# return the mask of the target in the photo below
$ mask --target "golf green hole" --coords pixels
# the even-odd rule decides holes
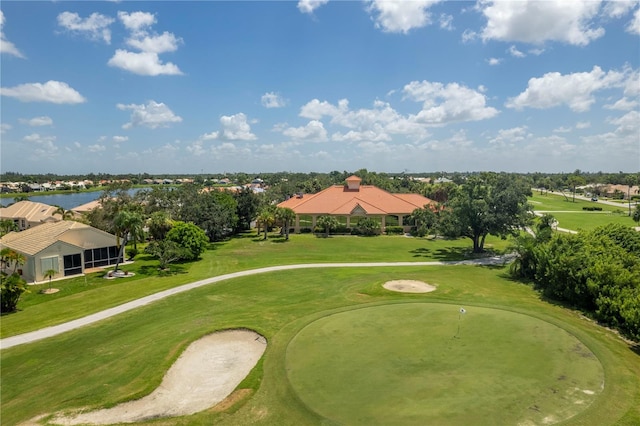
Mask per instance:
[[[530,316],[496,309],[465,307],[466,313],[461,313],[460,306],[428,303],[405,303],[356,309],[324,317],[306,326],[290,342],[285,356],[289,381],[300,399],[313,411],[325,418],[343,424],[401,424],[494,425],[498,424],[527,425],[553,424],[568,419],[588,408],[604,387],[604,372],[601,364],[594,354],[576,338],[561,328]]]

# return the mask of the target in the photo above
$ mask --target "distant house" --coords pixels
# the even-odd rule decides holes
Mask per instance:
[[[279,204],[277,206],[291,208],[296,214],[294,229],[297,233],[303,228],[315,228],[318,216],[329,215],[336,217],[340,223],[347,227],[355,226],[360,218],[372,218],[379,222],[382,230],[389,226],[403,226],[406,232],[410,230],[411,225],[407,223],[407,218],[414,210],[433,203],[433,201],[419,194],[393,194],[372,185],[361,185],[361,179],[356,176],[351,176],[346,179],[346,185],[335,185],[315,194],[299,194]]]
[[[21,201],[4,208],[0,208],[0,220],[10,219],[14,221],[20,231],[45,223],[61,221],[61,215],[53,213],[57,210],[57,207],[30,201]]]
[[[9,248],[24,255],[26,259],[25,264],[20,267],[19,272],[23,278],[29,282],[43,281],[45,271],[52,270],[57,271],[53,278],[82,274],[88,269],[111,265],[117,262],[119,252],[117,248],[115,236],[82,223],[70,221],[60,221],[55,223],[47,223],[19,232],[11,232],[0,239],[0,248]]]

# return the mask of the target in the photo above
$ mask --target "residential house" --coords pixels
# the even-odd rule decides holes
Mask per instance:
[[[0,208],[0,220],[12,219],[20,231],[45,223],[61,221],[61,215],[55,213],[57,207],[30,201],[21,201],[4,208]]]
[[[27,261],[17,269],[21,276],[30,283],[44,280],[44,273],[49,270],[53,270],[57,272],[52,278],[82,274],[88,269],[111,265],[117,262],[119,254],[116,237],[108,233],[79,222],[69,221],[61,221],[53,223],[47,223],[19,232],[11,232],[0,239],[0,249],[9,248],[24,255]]]
[[[339,222],[348,228],[356,225],[360,218],[373,218],[379,222],[382,230],[389,226],[402,226],[407,233],[412,226],[407,222],[408,217],[415,209],[422,208],[433,203],[433,201],[419,194],[393,194],[372,185],[361,185],[361,179],[356,176],[351,176],[346,179],[346,185],[335,185],[315,194],[299,194],[279,204],[277,206],[291,208],[296,214],[295,223],[293,227],[297,233],[304,228],[314,229],[318,217],[325,215],[335,216]]]

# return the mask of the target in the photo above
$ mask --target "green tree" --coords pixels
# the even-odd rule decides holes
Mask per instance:
[[[26,281],[16,273],[14,273],[7,277],[5,276],[0,277],[0,312],[3,313],[15,312],[17,309],[17,305],[22,294],[28,291]]]
[[[256,216],[260,205],[260,197],[249,188],[244,188],[233,195],[237,204],[236,212],[237,220],[234,232],[245,231],[251,229],[251,223]]]
[[[577,187],[585,184],[586,182],[585,178],[579,175],[580,171],[578,170],[571,175],[567,178],[567,185],[568,185],[572,188],[573,200],[571,201],[575,202],[575,196]]]
[[[74,217],[75,213],[71,210],[67,210],[60,206],[55,206],[57,207],[55,211],[54,210],[54,214],[58,214],[60,215],[62,220],[70,220]]]
[[[275,216],[275,212],[272,206],[265,206],[260,212],[257,218],[258,230],[258,234],[260,233],[260,229],[264,229],[264,240],[268,239],[267,238],[268,229],[274,224],[276,219]]]
[[[285,239],[288,240],[289,238],[289,231],[291,224],[295,221],[296,215],[295,211],[290,208],[281,207],[276,208],[275,216],[277,220],[281,223],[282,229],[285,235]]]
[[[430,232],[435,226],[437,222],[437,218],[436,214],[429,205],[422,208],[416,209],[412,212],[410,216],[410,220],[414,222],[416,227],[416,236],[423,237],[429,234]]]
[[[187,249],[185,260],[196,260],[206,250],[209,240],[205,232],[193,223],[188,223],[177,221],[172,228],[166,235],[166,240],[175,242],[180,247]]]
[[[145,248],[144,252],[155,257],[159,260],[159,268],[163,270],[167,268],[171,263],[192,257],[192,253],[187,249],[181,246],[174,241],[168,240],[156,240],[148,244]]]
[[[196,187],[192,185],[187,185],[180,188],[179,196],[181,205],[178,216],[179,220],[192,223],[203,229],[208,237],[212,241],[220,241],[230,234],[236,226],[238,219],[236,215],[237,203],[233,196],[227,192],[218,191],[202,192]]]
[[[141,215],[136,212],[131,212],[127,210],[124,210],[117,213],[113,220],[113,225],[116,235],[119,248],[119,255],[114,270],[117,272],[121,259],[123,259],[125,247],[131,237],[136,242],[143,231],[142,231],[144,222]]]
[[[451,215],[443,215],[445,220],[449,219],[449,235],[457,235],[469,238],[473,241],[473,253],[479,253],[484,251],[484,243],[486,236],[490,234],[505,238],[509,235],[517,235],[521,229],[531,221],[530,207],[527,202],[527,197],[531,192],[530,188],[510,175],[500,174],[481,177],[471,177],[460,188],[447,205]]]
[[[367,217],[359,220],[357,226],[358,232],[362,235],[366,236],[370,236],[379,235],[381,230],[381,226],[379,222],[372,218]]]
[[[153,239],[157,241],[164,240],[167,234],[173,226],[173,222],[170,218],[167,212],[163,211],[154,211],[151,215],[147,222],[147,227],[150,235]]]
[[[335,229],[339,226],[338,220],[333,216],[327,215],[323,215],[318,218],[316,224],[317,226],[325,231],[325,237],[329,237],[330,231]]]
[[[13,265],[13,269],[12,273],[17,273],[17,269],[26,262],[26,257],[21,253],[7,247],[4,247],[0,252],[0,257],[4,263],[8,267]]]
[[[640,203],[639,203],[635,205],[637,206],[636,207],[633,213],[632,218],[636,223],[637,226],[640,222]]]
[[[0,220],[0,237],[1,237],[9,233],[9,232],[18,231],[19,229],[16,223],[11,219],[4,219]]]
[[[50,291],[51,289],[51,281],[54,275],[55,276],[57,272],[57,271],[53,269],[47,269],[43,274],[43,279],[47,279],[48,278],[49,285],[48,287]]]

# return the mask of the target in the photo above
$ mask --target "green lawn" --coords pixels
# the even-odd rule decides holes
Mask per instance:
[[[600,394],[604,380],[603,367],[593,353],[575,337],[559,327],[533,317],[498,309],[468,307],[463,315],[458,305],[435,303],[396,303],[356,309],[324,317],[303,328],[292,340],[287,350],[287,373],[294,390],[306,405],[324,417],[348,425],[393,424],[501,425],[543,424],[545,419],[565,420],[585,410]]]
[[[610,223],[617,223],[628,226],[635,226],[635,222],[628,216],[628,210],[623,206],[612,206],[596,202],[586,201],[577,199],[573,203],[571,197],[567,200],[561,194],[553,193],[542,195],[534,192],[533,196],[529,197],[529,201],[535,211],[541,211],[548,212],[554,216],[558,221],[558,227],[577,231],[580,229],[589,230]],[[600,207],[603,211],[584,211],[582,207]]]
[[[147,394],[159,384],[164,373],[190,343],[208,333],[229,328],[250,328],[264,335],[269,342],[263,359],[238,388],[251,390],[224,411],[209,410],[187,417],[147,422],[154,425],[334,425],[336,418],[325,419],[315,407],[306,406],[298,384],[290,382],[287,372],[296,358],[286,349],[301,350],[299,339],[307,329],[363,308],[380,318],[391,314],[390,328],[380,336],[399,335],[404,353],[423,351],[429,328],[415,323],[421,319],[434,323],[434,336],[452,335],[439,314],[462,305],[467,309],[456,344],[470,344],[475,351],[457,352],[454,358],[461,362],[481,362],[464,357],[483,356],[485,360],[506,354],[492,350],[513,343],[515,371],[531,372],[530,361],[570,378],[570,361],[552,367],[535,352],[536,343],[561,350],[572,342],[577,354],[596,355],[606,377],[604,388],[574,417],[562,424],[572,425],[640,425],[640,356],[616,335],[568,309],[542,301],[530,287],[509,280],[503,268],[465,266],[399,267],[303,269],[268,273],[229,280],[183,293],[84,328],[26,345],[0,351],[2,390],[2,425],[15,425],[39,415],[70,409],[108,406]],[[295,236],[291,242],[255,241],[252,237],[236,239],[219,245],[199,262],[183,265],[182,273],[165,277],[140,274],[135,277],[97,285],[88,280],[88,289],[69,291],[70,295],[27,305],[21,313],[2,317],[2,327],[26,328],[30,321],[40,325],[47,312],[53,317],[96,309],[94,298],[112,303],[130,293],[141,294],[222,273],[277,264],[340,261],[403,261],[458,257],[470,242],[430,241],[398,237],[317,239],[309,236]],[[507,419],[518,417],[523,407],[544,408],[526,392],[512,405],[483,396],[488,405],[483,411]],[[424,294],[403,294],[386,291],[381,285],[391,279],[416,279],[436,285],[437,291]],[[451,388],[438,397],[447,400],[447,410],[463,418],[468,407]],[[489,389],[496,389],[503,379],[477,374]],[[357,358],[363,348],[345,344],[343,349]],[[383,338],[380,343],[389,350],[397,343]],[[421,335],[416,330],[426,332],[413,346],[409,337]],[[403,306],[420,310],[413,314],[402,311]],[[313,373],[324,379],[324,368]],[[413,364],[406,364],[408,374],[416,368]],[[599,372],[585,374],[585,378],[598,376]],[[592,385],[578,382],[575,387],[585,387]],[[64,288],[64,282],[56,282],[55,287]],[[402,326],[411,319],[411,327]],[[527,385],[528,390],[541,388]]]
[[[87,276],[52,282],[52,286],[61,290],[53,295],[40,294],[39,290],[49,287],[47,283],[30,287],[30,292],[24,295],[18,306],[19,312],[3,317],[0,326],[0,337],[7,337],[68,321],[151,294],[187,283],[240,270],[255,269],[267,266],[300,263],[355,262],[396,262],[464,259],[469,256],[470,240],[435,240],[397,236],[383,236],[370,238],[349,236],[341,237],[319,238],[309,234],[291,235],[289,242],[275,235],[266,241],[251,232],[223,243],[212,244],[212,249],[203,254],[202,261],[172,266],[173,273],[160,276],[157,267],[157,261],[148,256],[140,255],[133,264],[122,266],[123,270],[134,272],[135,277],[110,280],[103,279],[104,273],[94,273]],[[510,242],[489,236],[485,247],[503,252],[507,249]]]

